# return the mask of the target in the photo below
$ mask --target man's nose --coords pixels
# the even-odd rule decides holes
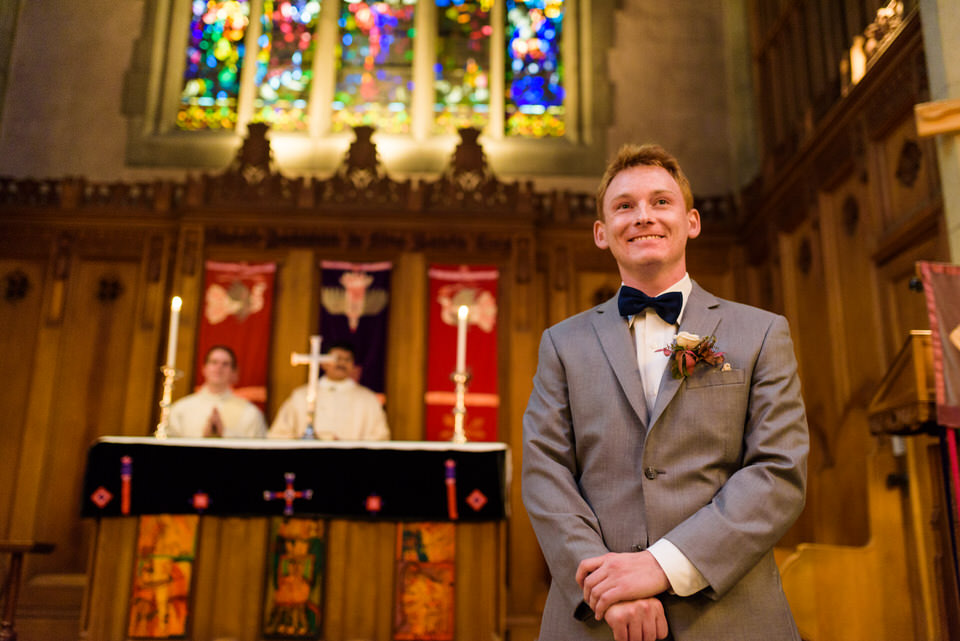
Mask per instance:
[[[646,205],[641,203],[634,209],[634,219],[633,223],[638,225],[641,224],[646,224],[652,222],[653,218],[649,209]]]

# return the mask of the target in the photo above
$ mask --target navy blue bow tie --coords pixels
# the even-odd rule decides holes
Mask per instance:
[[[623,285],[620,290],[618,300],[619,312],[621,316],[628,317],[641,312],[649,307],[655,311],[668,324],[676,323],[681,311],[683,302],[683,295],[679,292],[668,292],[652,298],[639,290]]]

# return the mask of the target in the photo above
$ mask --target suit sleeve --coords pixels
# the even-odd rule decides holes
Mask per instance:
[[[768,553],[800,514],[805,501],[806,463],[809,446],[808,430],[797,371],[797,365],[786,319],[777,315],[767,330],[753,369],[743,435],[742,465],[726,481],[711,501],[664,535],[700,570],[710,585],[706,593],[710,598],[719,598]]]
[[[565,369],[548,329],[541,339],[538,366],[531,395],[523,419],[522,497],[550,571],[555,588],[560,589],[572,615],[582,619],[583,610],[582,591],[575,579],[576,570],[581,560],[608,552],[602,539],[600,527],[594,512],[579,491],[577,480],[579,475]]]

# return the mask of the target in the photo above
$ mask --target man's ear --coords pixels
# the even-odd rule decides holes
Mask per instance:
[[[687,212],[689,227],[688,238],[695,238],[701,234],[701,222],[700,215],[697,209],[691,209]]]
[[[603,221],[597,220],[594,223],[593,232],[595,245],[602,250],[606,250],[610,247],[608,241],[607,243],[605,225]]]

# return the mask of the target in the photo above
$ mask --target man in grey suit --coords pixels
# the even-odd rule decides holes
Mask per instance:
[[[607,169],[598,191],[594,244],[614,255],[623,283],[619,296],[544,331],[533,389],[524,418],[522,497],[553,577],[540,629],[540,641],[572,641],[586,639],[704,641],[798,641],[799,635],[781,586],[772,548],[802,511],[805,493],[808,434],[792,342],[784,317],[711,296],[686,274],[685,244],[702,231],[688,181],[674,158],[657,145],[625,146]]]

